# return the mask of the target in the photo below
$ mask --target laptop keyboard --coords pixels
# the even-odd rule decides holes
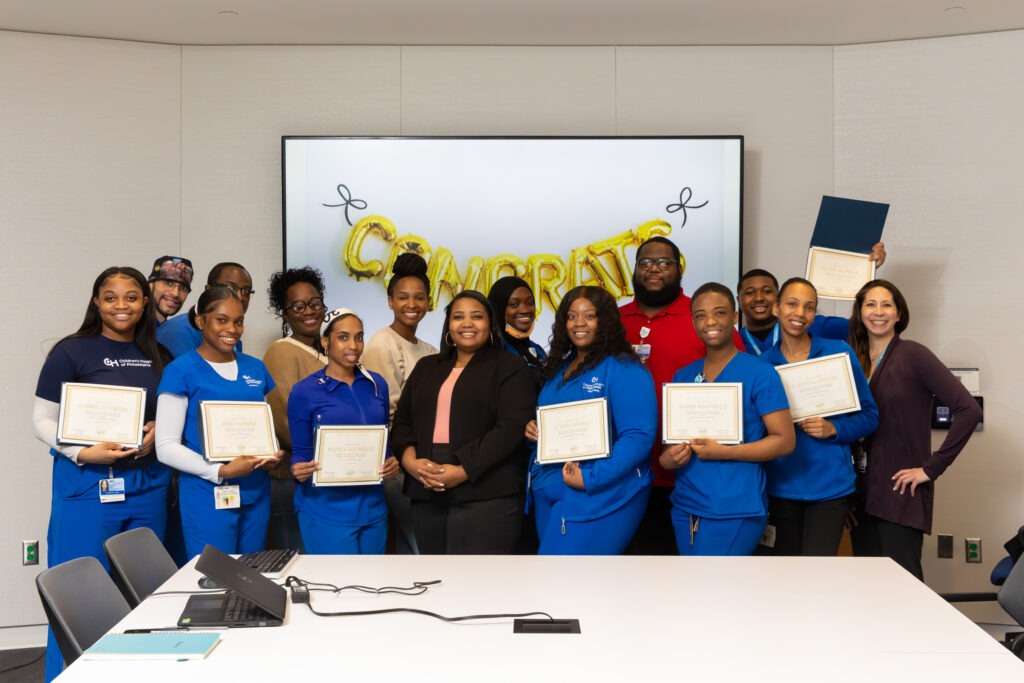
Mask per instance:
[[[265,574],[274,574],[281,571],[292,559],[296,555],[298,551],[293,549],[272,549],[242,554],[239,558],[239,561],[258,572]]]
[[[231,622],[265,621],[274,617],[249,599],[232,592],[228,592],[225,597],[224,620]]]

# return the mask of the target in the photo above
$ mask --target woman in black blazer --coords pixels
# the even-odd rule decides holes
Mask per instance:
[[[447,308],[439,354],[421,358],[408,379],[394,415],[392,446],[407,474],[404,490],[412,502],[413,524],[420,551],[425,554],[506,554],[514,551],[522,526],[528,453],[523,436],[526,423],[533,417],[536,400],[535,384],[523,359],[503,351],[498,325],[488,300],[477,292],[467,290],[455,296]]]

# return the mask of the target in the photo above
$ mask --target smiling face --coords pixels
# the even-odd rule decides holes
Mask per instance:
[[[226,286],[233,290],[240,298],[243,308],[243,313],[248,309],[250,298],[253,292],[252,279],[244,269],[233,266],[229,266],[222,269],[217,278],[217,280],[212,284]]]
[[[120,341],[133,341],[136,327],[142,318],[147,301],[140,286],[134,279],[126,275],[113,275],[105,280],[100,287],[98,294],[93,300],[93,304],[97,307],[102,327],[102,333],[104,337]]]
[[[886,339],[894,336],[896,323],[900,321],[901,316],[892,293],[885,287],[878,286],[870,289],[865,293],[860,312],[861,321],[870,337],[878,339]]]
[[[673,297],[678,293],[682,275],[680,265],[669,245],[661,242],[649,242],[636,253],[636,265],[634,273],[634,285],[638,291],[651,294],[664,293],[672,293]],[[663,265],[658,265],[660,260]]]
[[[748,325],[755,328],[774,325],[775,321],[773,310],[778,294],[777,287],[771,278],[763,276],[752,276],[742,281],[739,293],[738,303]]]
[[[177,314],[182,306],[190,291],[190,287],[181,282],[165,279],[157,279],[150,283],[157,313],[162,321]]]
[[[353,371],[358,364],[364,349],[364,333],[363,326],[359,318],[352,314],[339,320],[331,325],[327,336],[322,337],[321,344],[325,347],[328,358],[328,363],[331,368],[342,369],[346,371]]]
[[[423,282],[419,277],[407,276],[397,281],[388,300],[388,306],[393,311],[395,322],[415,333],[418,325],[425,315],[429,307],[429,296]]]
[[[464,297],[456,300],[452,303],[448,328],[448,334],[458,351],[471,354],[483,347],[489,342],[490,322],[487,310],[484,305],[470,297]]]
[[[581,296],[571,303],[567,312],[566,325],[567,333],[571,343],[575,346],[578,351],[585,351],[593,344],[597,337],[599,322],[598,310],[592,302]]]
[[[512,292],[505,309],[505,322],[514,329],[528,335],[532,330],[536,315],[536,306],[534,296],[528,287],[520,287]]]
[[[779,320],[783,333],[791,337],[801,337],[807,334],[807,331],[813,322],[816,314],[817,296],[813,288],[800,282],[790,284],[779,296],[774,307],[774,313]]]
[[[298,282],[287,288],[283,313],[284,319],[292,331],[293,335],[301,340],[311,342],[319,336],[319,329],[324,317],[325,309],[322,297],[313,285],[307,282]],[[303,309],[297,312],[297,308]]]
[[[693,300],[691,308],[694,328],[699,337],[709,349],[717,349],[733,345],[733,328],[737,320],[737,315],[729,299],[721,293],[712,291],[705,293]]]
[[[206,313],[196,316],[196,322],[201,332],[202,338],[202,346],[209,350],[211,359],[229,360],[234,357],[234,348],[241,338],[244,330],[244,310],[240,301],[233,298],[227,298],[216,302],[213,308]]]

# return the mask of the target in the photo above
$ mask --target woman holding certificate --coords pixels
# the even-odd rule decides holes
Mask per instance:
[[[204,439],[219,439],[218,433],[227,433],[232,427],[230,419],[222,413],[207,412],[209,423],[200,428],[201,402],[208,401],[261,403],[275,385],[261,360],[234,351],[244,329],[244,309],[237,293],[225,286],[211,286],[198,298],[196,321],[203,339],[198,348],[179,357],[166,368],[159,386],[156,427],[158,459],[180,471],[179,496],[185,549],[189,557],[199,554],[207,543],[226,553],[244,553],[263,550],[270,516],[270,489],[267,471],[277,465],[282,454],[278,451],[254,455],[238,455],[225,462],[214,462],[204,447]]]
[[[602,287],[580,286],[569,291],[561,301],[553,324],[550,354],[544,368],[547,379],[538,398],[538,409],[562,410],[579,401],[601,402],[600,413],[566,424],[556,419],[529,422],[525,433],[529,440],[536,441],[543,460],[551,449],[557,454],[561,440],[570,452],[576,445],[599,441],[606,445],[590,455],[594,458],[579,461],[568,458],[548,464],[531,463],[530,479],[540,540],[539,554],[560,555],[582,554],[605,555],[621,554],[633,537],[646,508],[652,481],[650,453],[657,427],[657,402],[651,375],[639,361],[627,340],[614,299]]]
[[[362,321],[349,309],[339,309],[327,314],[322,327],[321,341],[328,358],[327,366],[296,384],[289,397],[288,412],[292,441],[291,473],[300,484],[295,494],[295,507],[306,552],[312,554],[384,554],[386,544],[388,511],[380,479],[396,475],[399,468],[396,458],[388,456],[385,460],[389,400],[387,383],[380,375],[363,369],[359,364],[364,345]],[[346,426],[375,426],[375,430],[339,429]],[[328,438],[329,433],[337,439],[338,447],[333,449]]]
[[[502,350],[498,321],[487,299],[476,291],[466,290],[456,295],[445,310],[441,353],[421,359],[409,377],[395,412],[392,442],[393,451],[401,454],[401,464],[406,473],[405,492],[412,501],[413,525],[421,554],[510,554],[515,549],[522,527],[527,451],[522,433],[534,410],[536,394],[532,377],[523,360]]]
[[[808,402],[840,403],[847,398],[861,408],[852,407],[841,413],[828,412],[827,417],[814,415],[812,411],[797,420],[796,445],[793,454],[765,463],[769,498],[769,522],[775,529],[774,554],[831,556],[837,553],[855,482],[850,445],[872,433],[878,426],[878,410],[852,349],[845,342],[812,336],[807,332],[814,321],[817,308],[817,291],[810,282],[802,278],[792,278],[783,283],[774,306],[782,334],[779,343],[760,356],[779,369],[780,373],[793,371],[792,364],[804,361],[819,361],[801,365],[800,369],[813,368],[806,381],[818,392],[818,398]],[[803,396],[787,390],[791,411],[804,414],[795,404]],[[837,363],[843,370],[829,379]],[[814,366],[820,369],[818,376],[813,375]]]
[[[168,355],[155,341],[153,300],[145,277],[133,267],[114,267],[104,270],[94,281],[84,320],[77,331],[58,341],[49,353],[40,372],[32,414],[33,434],[49,447],[53,464],[51,510],[47,534],[48,566],[53,566],[78,557],[95,557],[106,567],[103,541],[125,530],[146,526],[163,539],[166,522],[166,492],[171,472],[157,461],[153,451],[156,390]],[[60,422],[68,433],[76,422],[87,428],[95,422],[96,401],[89,399],[89,385],[107,385],[145,390],[145,403],[137,403],[132,413],[143,412],[122,426],[115,413],[98,416],[120,431],[143,428],[136,436],[142,447],[125,447],[123,442],[114,443],[95,434],[78,434],[85,439],[62,438],[57,431]],[[49,681],[62,671],[63,659],[51,631],[47,646],[46,677]],[[61,388],[66,383],[81,383],[83,398],[75,400]],[[92,445],[71,445],[70,441],[92,441]]]
[[[293,505],[296,486],[290,470],[290,454],[292,450],[287,410],[289,396],[294,384],[326,366],[326,358],[320,346],[320,330],[325,314],[323,276],[317,269],[305,267],[288,269],[271,275],[268,289],[270,308],[281,318],[283,331],[288,335],[271,343],[262,359],[276,386],[267,396],[274,420],[274,428],[284,455],[281,464],[270,472],[271,482],[271,516],[268,548],[303,548]]]
[[[791,453],[795,445],[796,437],[783,384],[774,368],[751,355],[737,351],[731,334],[737,321],[735,298],[726,286],[713,282],[700,286],[692,296],[691,307],[694,329],[707,349],[707,356],[677,371],[672,385],[666,385],[666,436],[670,436],[675,417],[686,430],[696,421],[683,413],[674,414],[672,392],[678,389],[683,407],[690,402],[702,407],[712,395],[703,389],[725,383],[736,391],[728,412],[732,419],[728,429],[742,428],[741,435],[725,434],[725,441],[741,436],[740,442],[729,446],[713,438],[700,438],[700,428],[685,442],[665,445],[659,460],[664,469],[676,470],[672,502],[672,519],[680,555],[751,555],[763,534],[768,516],[764,469],[760,464]]]
[[[921,562],[923,533],[931,533],[934,492],[933,481],[947,469],[967,443],[982,416],[981,409],[964,386],[929,349],[918,343],[900,338],[911,318],[906,300],[896,286],[886,280],[874,280],[864,285],[857,294],[850,323],[851,341],[880,410],[879,429],[865,441],[866,460],[859,480],[856,524],[851,530],[854,553],[860,556],[888,556],[923,581]],[[930,426],[933,395],[939,403],[950,407],[954,419],[939,449],[932,452]]]

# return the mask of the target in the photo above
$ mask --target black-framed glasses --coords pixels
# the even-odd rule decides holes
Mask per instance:
[[[640,258],[636,260],[636,266],[642,270],[647,270],[656,265],[659,269],[664,270],[678,263],[677,260],[670,258]]]
[[[282,310],[287,311],[291,311],[297,314],[302,314],[307,308],[314,312],[319,312],[325,308],[324,302],[322,298],[317,297],[304,302],[305,301],[296,301],[287,306]]]
[[[253,287],[238,287],[237,285],[230,283],[218,283],[218,286],[226,287],[241,296],[245,296],[251,298],[255,291]]]

